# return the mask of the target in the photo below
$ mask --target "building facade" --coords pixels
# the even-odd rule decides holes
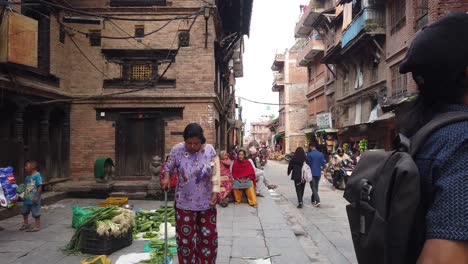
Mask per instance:
[[[251,141],[255,140],[257,142],[261,145],[269,146],[270,144],[271,136],[271,132],[269,128],[269,125],[271,121],[271,119],[267,120],[262,120],[250,123],[250,129]]]
[[[308,97],[309,105],[308,117],[312,131],[316,122],[316,115],[324,111],[332,114],[332,126],[339,129],[337,137],[340,145],[346,143],[353,147],[357,147],[359,141],[365,140],[369,148],[378,149],[391,149],[392,141],[397,132],[394,113],[400,104],[412,98],[418,91],[411,76],[399,74],[399,65],[405,56],[409,46],[419,30],[425,25],[436,20],[450,11],[468,11],[468,2],[462,1],[391,0],[393,1],[367,0],[354,1],[346,0],[312,0],[301,12],[301,16],[295,28],[295,34],[298,42],[305,41],[298,61],[299,65],[308,68],[309,84]],[[320,99],[323,93],[327,96],[325,101]]]
[[[75,180],[93,180],[93,162],[100,157],[108,157],[114,160],[116,178],[121,179],[147,180],[151,175],[150,164],[154,156],[164,157],[174,145],[182,141],[182,133],[185,126],[192,122],[200,123],[205,130],[207,142],[218,148],[225,148],[235,140],[233,132],[240,122],[236,122],[234,92],[235,78],[243,76],[242,64],[243,38],[249,32],[252,0],[210,1],[127,1],[119,0],[103,1],[50,1],[53,5],[41,4],[42,9],[19,5],[14,6],[15,12],[4,12],[29,17],[38,21],[37,67],[19,65],[8,61],[2,64],[2,79],[0,84],[7,94],[1,106],[2,140],[6,141],[12,150],[27,152],[1,158],[1,165],[15,164],[17,171],[25,159],[38,159],[43,167],[45,177],[70,177]]]
[[[307,103],[306,96],[308,87],[307,82],[307,73],[306,69],[297,65],[297,58],[299,54],[299,45],[295,44],[292,48],[287,50],[282,54],[276,54],[275,59],[271,68],[274,74],[274,78],[272,90],[279,93],[279,106],[280,104],[279,114],[278,135],[274,138],[276,139],[275,145],[281,146],[281,151],[284,153],[294,152],[296,148],[305,146],[306,140],[304,129],[307,125],[306,119],[307,115]]]

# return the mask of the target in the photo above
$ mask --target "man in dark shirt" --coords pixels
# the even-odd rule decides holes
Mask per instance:
[[[462,121],[441,128],[432,134],[417,154],[415,160],[422,177],[422,205],[427,212],[425,225],[426,229],[425,241],[417,264],[468,263],[468,121]],[[450,112],[468,112],[468,13],[453,13],[426,27],[417,35],[400,67],[400,73],[411,73],[418,86],[419,95],[409,110],[405,112],[405,118],[402,122],[402,132],[408,136],[413,136],[415,132],[439,113]]]
[[[318,188],[322,173],[322,170],[325,170],[326,166],[326,163],[324,155],[316,149],[316,143],[312,141],[309,145],[309,151],[307,154],[307,163],[311,169],[312,175],[312,182],[311,180],[310,185],[312,192],[311,201],[314,206],[318,207],[320,204],[320,198],[318,192]]]

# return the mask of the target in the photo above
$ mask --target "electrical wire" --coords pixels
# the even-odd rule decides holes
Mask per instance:
[[[166,68],[162,74],[158,76],[158,72],[157,72],[145,83],[143,87],[127,91],[111,93],[107,94],[95,95],[88,96],[80,98],[64,99],[51,100],[47,101],[39,102],[32,104],[39,105],[58,103],[67,102],[83,101],[97,99],[102,99],[119,95],[129,94],[155,87],[149,86],[157,77],[158,81],[162,79],[172,65],[173,62],[171,61]],[[193,20],[188,30],[190,32],[194,25],[198,16],[193,19]],[[172,51],[169,51],[167,55],[166,60],[170,57]],[[180,45],[175,52],[176,56],[180,49]],[[177,34],[175,38],[177,38]],[[175,40],[173,43],[174,44]]]
[[[91,60],[82,50],[79,46],[75,41],[71,35],[72,34],[67,34],[67,35],[74,45],[78,50],[83,57],[91,64],[91,66],[98,71],[104,76],[110,79],[112,77],[110,77],[97,67]]]
[[[157,29],[147,33],[142,36],[144,37],[157,33],[165,28],[171,23],[178,19],[173,18],[173,19],[168,21],[162,25],[162,26]],[[84,32],[74,28],[67,25],[62,22],[59,22],[62,26],[72,31],[86,36],[87,37],[89,36],[89,32]],[[119,37],[102,35],[100,37],[104,39],[124,40],[125,39],[133,39],[136,37],[132,36],[124,37]],[[198,16],[202,13],[199,12],[195,13],[185,17],[185,19],[190,19],[195,16]]]
[[[127,21],[131,21],[142,22],[146,21],[150,22],[165,21],[169,21],[174,19],[179,20],[190,18],[191,17],[182,16],[178,16],[174,18],[166,18],[152,19],[148,19],[138,18],[140,19],[124,17],[119,17],[108,15],[91,13],[83,11],[73,8],[67,7],[53,3],[42,0],[36,0],[39,2],[43,4],[44,5],[50,6],[64,10],[74,13],[105,19],[109,19]],[[31,3],[0,1],[0,5],[2,3],[7,4],[20,5],[22,6],[28,4],[28,5],[32,5]]]
[[[236,96],[236,98],[247,101],[252,103],[266,105],[284,106],[305,106],[307,105],[303,104],[307,102],[305,101],[303,101],[304,103],[301,104],[300,102],[296,102],[283,104],[279,103],[273,103],[261,102],[253,100],[238,96]]]

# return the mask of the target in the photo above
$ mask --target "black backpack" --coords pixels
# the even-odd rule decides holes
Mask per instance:
[[[453,123],[468,120],[468,113],[460,112],[452,112],[439,115],[423,127],[410,140],[399,134],[396,150],[387,152],[383,151],[366,151],[362,156],[348,182],[343,197],[350,203],[346,208],[353,242],[358,262],[362,264],[393,264],[416,263],[425,240],[425,221],[426,209],[431,201],[421,201],[421,179],[418,168],[413,158],[432,133],[441,128]]]

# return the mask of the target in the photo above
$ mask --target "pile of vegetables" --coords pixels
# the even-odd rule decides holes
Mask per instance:
[[[152,231],[159,231],[159,227],[164,223],[164,217],[165,207],[163,206],[155,211],[141,210],[136,213],[136,222],[135,220],[136,225],[134,229],[134,233],[138,233],[145,232],[146,238],[151,238]],[[168,220],[168,225],[169,223],[173,226],[175,226],[175,208],[167,206]]]
[[[164,258],[164,249],[165,251],[164,243],[165,245],[164,241],[158,240],[154,240],[162,242],[162,244],[159,244],[158,249],[151,252],[150,255],[151,256],[150,260],[147,260],[139,262],[139,264],[163,264],[165,263]],[[168,256],[172,258],[172,254],[169,250],[168,252]],[[170,247],[172,243],[168,243],[168,247]]]
[[[65,248],[65,252],[68,254],[75,254],[80,252],[81,244],[80,246],[82,230],[85,228],[95,228],[97,233],[101,236],[110,236],[117,237],[126,234],[135,224],[135,215],[133,211],[114,206],[110,206],[108,207],[104,207],[96,208],[96,210],[78,226],[73,236]]]

